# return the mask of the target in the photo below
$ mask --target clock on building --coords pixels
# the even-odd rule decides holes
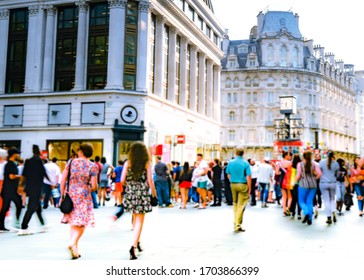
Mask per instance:
[[[123,107],[120,114],[121,118],[124,122],[129,124],[133,123],[137,120],[138,116],[138,112],[136,108],[130,105],[127,105]]]
[[[280,96],[280,113],[283,114],[296,114],[296,97],[294,96]]]

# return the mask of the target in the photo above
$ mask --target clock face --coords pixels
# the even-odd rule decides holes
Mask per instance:
[[[135,107],[134,107],[130,105],[127,105],[123,107],[120,114],[121,115],[121,119],[126,123],[130,124],[135,122],[136,121],[138,117],[138,113]]]

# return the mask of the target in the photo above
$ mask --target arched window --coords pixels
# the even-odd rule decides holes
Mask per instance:
[[[271,45],[269,45],[267,49],[267,66],[274,66],[274,47]]]
[[[287,48],[286,46],[282,46],[282,48],[280,50],[280,66],[284,67],[287,66],[287,52],[288,54]]]
[[[227,88],[231,88],[232,84],[231,79],[229,78],[227,78],[225,82],[225,87]]]
[[[310,118],[310,124],[312,125],[316,123],[316,118],[314,113],[311,113]]]
[[[253,83],[253,87],[259,87],[259,81],[258,77],[254,77],[252,83]]]
[[[255,122],[256,118],[256,115],[254,111],[250,111],[248,116],[249,122]]]
[[[231,121],[235,121],[236,120],[236,116],[235,112],[231,111],[229,114],[229,120]]]
[[[267,81],[267,86],[269,87],[273,87],[274,85],[274,81],[273,77],[269,77]]]
[[[289,83],[288,85],[288,79],[286,77],[282,77],[281,81],[282,83],[282,87],[288,87]]]
[[[295,80],[295,88],[301,88],[301,82],[300,78],[297,77]]]
[[[245,80],[245,87],[251,87],[251,80],[248,76]]]
[[[233,85],[234,88],[238,88],[239,86],[239,80],[236,76],[236,78],[234,78]]]
[[[299,64],[299,51],[298,47],[294,47],[292,55],[292,66],[295,68],[297,68]]]

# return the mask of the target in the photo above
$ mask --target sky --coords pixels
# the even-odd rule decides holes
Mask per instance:
[[[357,0],[348,0],[344,1],[336,0],[332,1],[318,0],[252,0],[248,1],[244,0],[212,0],[214,12],[221,24],[227,29],[229,29],[229,36],[230,40],[248,39],[251,27],[257,24],[257,16],[260,11],[290,11],[299,15],[299,26],[302,36],[308,39],[312,39],[314,45],[320,45],[324,47],[326,52],[334,53],[336,60],[341,59],[346,64],[355,64],[355,70],[364,70],[364,56],[363,31],[364,27],[362,2]]]

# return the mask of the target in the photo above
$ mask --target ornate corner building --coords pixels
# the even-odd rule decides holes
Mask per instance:
[[[0,143],[2,147],[16,146],[22,149],[24,157],[31,154],[31,144],[38,144],[50,158],[55,156],[62,161],[67,160],[82,142],[91,142],[95,150],[94,155],[105,156],[110,163],[125,158],[128,148],[133,141],[143,140],[153,153],[162,153],[166,160],[194,161],[197,149],[205,153],[208,158],[216,156],[218,152],[215,148],[220,140],[220,76],[223,53],[220,48],[224,30],[214,15],[211,0],[80,0],[76,1],[64,0],[5,0],[0,2]],[[183,135],[184,144],[176,144],[176,136]]]
[[[323,154],[329,149],[337,152],[339,156],[348,157],[352,155],[361,153],[360,146],[357,136],[358,125],[356,115],[359,109],[358,100],[360,94],[353,64],[346,64],[341,60],[336,60],[334,54],[325,52],[324,47],[313,45],[313,41],[303,38],[299,29],[299,16],[291,12],[267,11],[266,13],[260,12],[257,17],[257,25],[252,28],[248,39],[242,40],[230,40],[226,30],[223,40],[224,57],[222,61],[221,88],[222,138],[221,142],[222,150],[222,158],[227,159],[233,157],[233,148],[242,144],[246,149],[246,157],[260,160],[264,157],[277,158],[277,154],[273,151],[273,145],[275,138],[275,124],[274,120],[280,117],[279,108],[279,96],[292,95],[296,97],[297,105],[297,115],[302,119],[303,127],[303,133],[301,139],[304,144],[304,149],[314,149],[318,147]]]

